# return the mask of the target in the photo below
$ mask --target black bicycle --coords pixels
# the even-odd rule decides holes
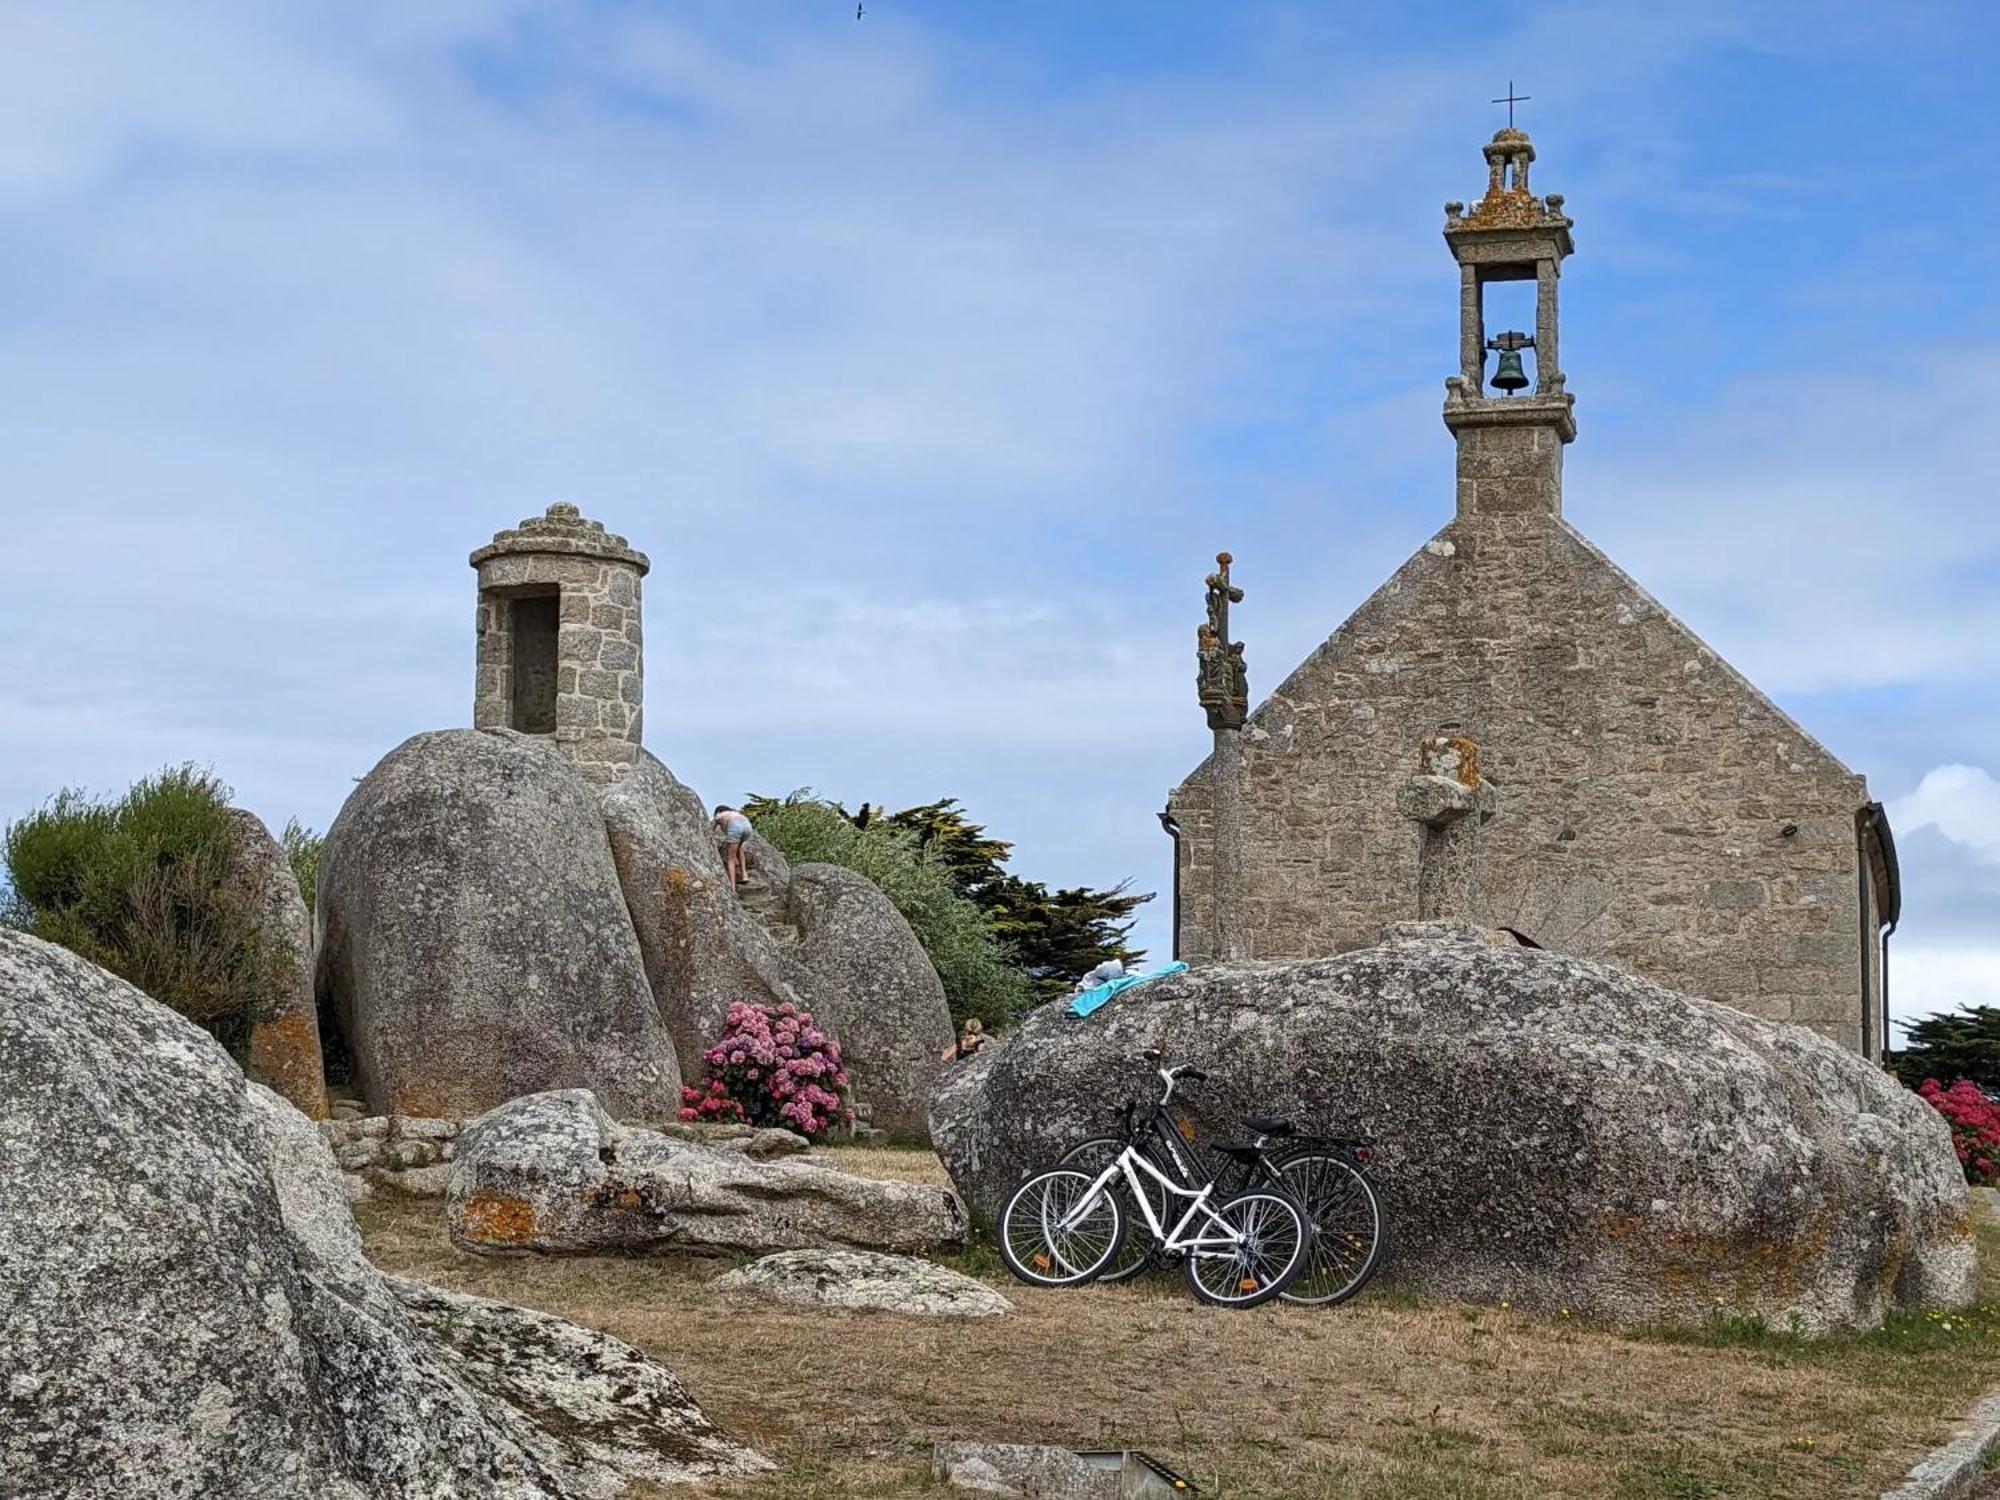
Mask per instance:
[[[1355,1296],[1377,1270],[1387,1239],[1379,1198],[1366,1169],[1374,1152],[1371,1138],[1298,1134],[1290,1120],[1251,1114],[1243,1122],[1254,1138],[1247,1144],[1210,1146],[1231,1163],[1219,1188],[1237,1193],[1257,1184],[1289,1193],[1311,1217],[1315,1230],[1306,1263],[1279,1296],[1300,1305],[1334,1306]],[[1120,1108],[1120,1132],[1089,1138],[1067,1151],[1060,1164],[1096,1173],[1133,1145],[1160,1160],[1185,1162],[1189,1148],[1177,1125],[1159,1109],[1142,1121],[1133,1100]],[[1144,1236],[1129,1236],[1114,1259],[1094,1279],[1114,1283],[1173,1266],[1179,1256]],[[1169,1207],[1164,1193],[1143,1177],[1137,1185],[1151,1197],[1156,1217]],[[1192,1083],[1207,1079],[1197,1068],[1171,1069],[1177,1079]]]

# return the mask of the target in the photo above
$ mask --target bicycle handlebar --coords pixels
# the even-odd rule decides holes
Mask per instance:
[[[1150,1048],[1132,1054],[1132,1060],[1152,1064],[1163,1078],[1199,1082],[1209,1081],[1209,1075],[1204,1071],[1189,1064],[1166,1066],[1164,1049]]]
[[[1159,1104],[1163,1107],[1170,1101],[1177,1086],[1182,1082],[1208,1082],[1210,1077],[1205,1071],[1188,1064],[1169,1066],[1165,1065],[1163,1048],[1149,1048],[1133,1054],[1133,1061],[1142,1061],[1153,1065],[1163,1085],[1163,1091]]]

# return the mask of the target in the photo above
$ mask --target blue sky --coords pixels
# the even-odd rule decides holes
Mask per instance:
[[[711,799],[810,785],[851,802],[962,797],[1043,880],[1167,887],[1167,846],[1151,815],[1205,746],[1187,651],[1208,557],[1236,552],[1253,689],[1270,687],[1450,514],[1452,451],[1437,412],[1455,357],[1455,272],[1439,235],[1443,200],[1475,196],[1510,77],[1539,150],[1536,187],[1565,193],[1579,247],[1564,276],[1564,358],[1582,429],[1567,471],[1570,518],[1859,771],[1898,818],[1909,892],[1895,985],[1899,1011],[2000,996],[2000,569],[1995,20],[1977,4],[1394,7],[1155,3],[852,4],[100,4],[0,5],[0,411],[0,814],[26,810],[64,783],[111,790],[169,761],[208,762],[268,821],[329,822],[351,782],[406,735],[470,717],[472,546],[556,499],[571,499],[649,552],[648,744]],[[1164,896],[1142,936],[1165,948]]]

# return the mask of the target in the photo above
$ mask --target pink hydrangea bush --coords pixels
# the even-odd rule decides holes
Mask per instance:
[[[779,1126],[813,1139],[849,1118],[848,1081],[838,1042],[816,1025],[811,1014],[788,1002],[773,1006],[738,1002],[729,1006],[721,1038],[703,1054],[707,1078],[703,1087],[684,1087],[680,1115],[682,1121]]]
[[[1968,1181],[1978,1185],[1992,1185],[2000,1173],[2000,1107],[1996,1106],[1976,1084],[1964,1079],[1945,1089],[1934,1079],[1927,1079],[1919,1086],[1918,1093],[1945,1118],[1950,1127],[1956,1154]]]

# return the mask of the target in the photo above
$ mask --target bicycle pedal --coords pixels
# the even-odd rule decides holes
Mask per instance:
[[[1046,1254],[1036,1254],[1031,1260],[1036,1269],[1046,1272],[1051,1268],[1052,1263],[1050,1257]]]
[[[1239,1284],[1239,1290],[1246,1294],[1253,1293],[1259,1290],[1260,1284],[1255,1278],[1243,1278]]]

